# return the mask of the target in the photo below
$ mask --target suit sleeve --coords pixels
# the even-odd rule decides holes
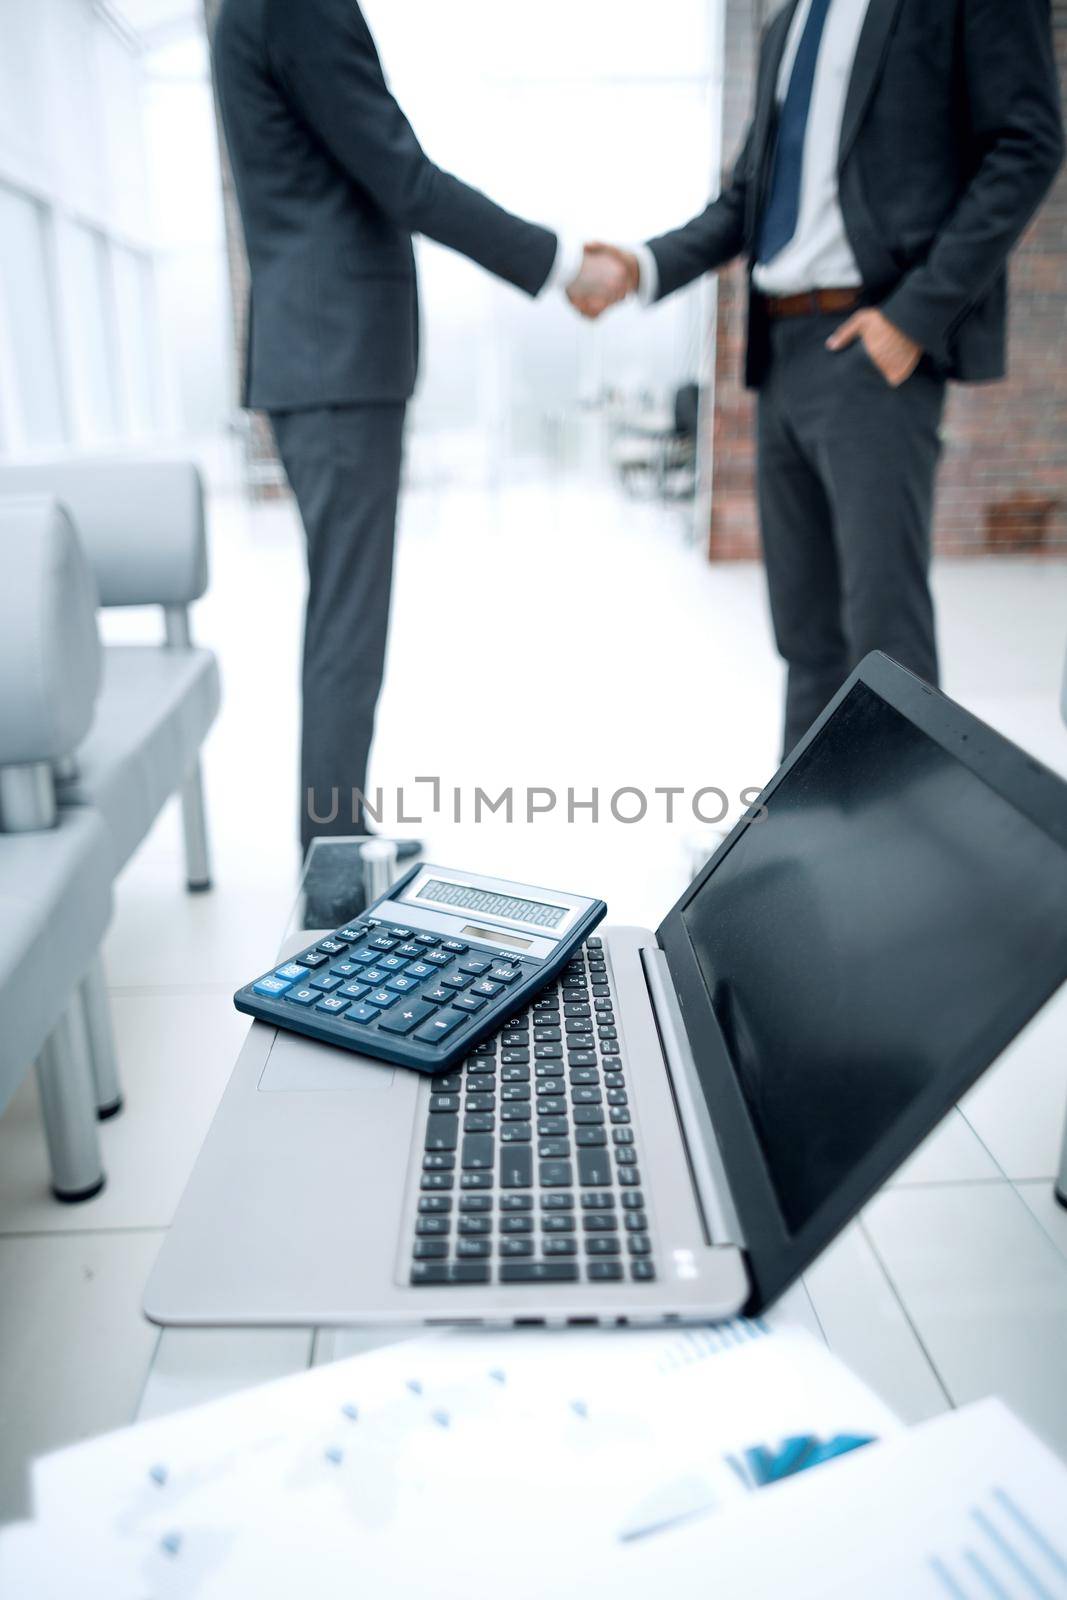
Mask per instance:
[[[973,178],[924,262],[904,279],[882,307],[888,319],[936,357],[944,354],[953,328],[993,282],[1051,185],[1064,155],[1062,115],[1047,0],[962,0],[963,67],[976,162]]]
[[[664,298],[705,273],[722,267],[739,255],[743,248],[747,193],[751,177],[754,138],[751,126],[728,185],[700,214],[679,228],[648,241],[648,247],[655,257],[658,275],[658,299]]]
[[[545,285],[555,260],[558,240],[553,232],[513,215],[481,193],[435,165],[424,152],[410,124],[388,88],[372,36],[355,0],[275,0],[268,12],[271,62],[301,117],[346,173],[398,226],[426,236],[461,253],[495,275],[534,295]]]

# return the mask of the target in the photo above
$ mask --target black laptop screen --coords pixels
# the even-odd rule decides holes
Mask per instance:
[[[956,1071],[1017,1009],[1021,973],[1029,980],[1049,966],[1051,983],[1061,974],[1067,905],[1067,853],[981,779],[860,682],[770,796],[767,816],[746,829],[681,912],[788,1227],[795,1234],[856,1169],[938,1075]]]

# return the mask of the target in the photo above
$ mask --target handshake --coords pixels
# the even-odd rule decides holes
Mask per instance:
[[[637,258],[633,253],[607,243],[596,241],[585,243],[582,265],[578,275],[566,288],[566,295],[573,307],[586,319],[595,320],[605,311],[637,291],[640,285],[640,268]]]

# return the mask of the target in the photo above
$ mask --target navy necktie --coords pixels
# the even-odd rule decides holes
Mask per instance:
[[[780,112],[771,183],[760,227],[757,258],[760,263],[771,262],[794,236],[799,216],[804,147],[819,52],[827,16],[832,0],[813,0],[799,44],[789,84]]]

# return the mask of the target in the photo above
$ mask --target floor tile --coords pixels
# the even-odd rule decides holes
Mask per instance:
[[[0,1239],[0,1519],[9,1521],[28,1512],[26,1462],[34,1456],[99,1432],[126,1425],[133,1417],[158,1335],[140,1316],[140,1296],[162,1239],[160,1231]]]
[[[97,1198],[76,1206],[61,1206],[49,1194],[47,1157],[33,1074],[26,1079],[0,1121],[0,1233],[87,1231],[100,1228],[165,1227],[170,1222],[248,1028],[248,1020],[236,1012],[227,993],[112,995],[112,1014],[125,1101],[123,1113],[99,1127],[107,1185]]]
[[[866,1213],[864,1226],[948,1395],[958,1405],[993,1394],[1000,1396],[1057,1451],[1067,1453],[1067,1262],[1010,1183],[891,1190],[878,1198]]]

